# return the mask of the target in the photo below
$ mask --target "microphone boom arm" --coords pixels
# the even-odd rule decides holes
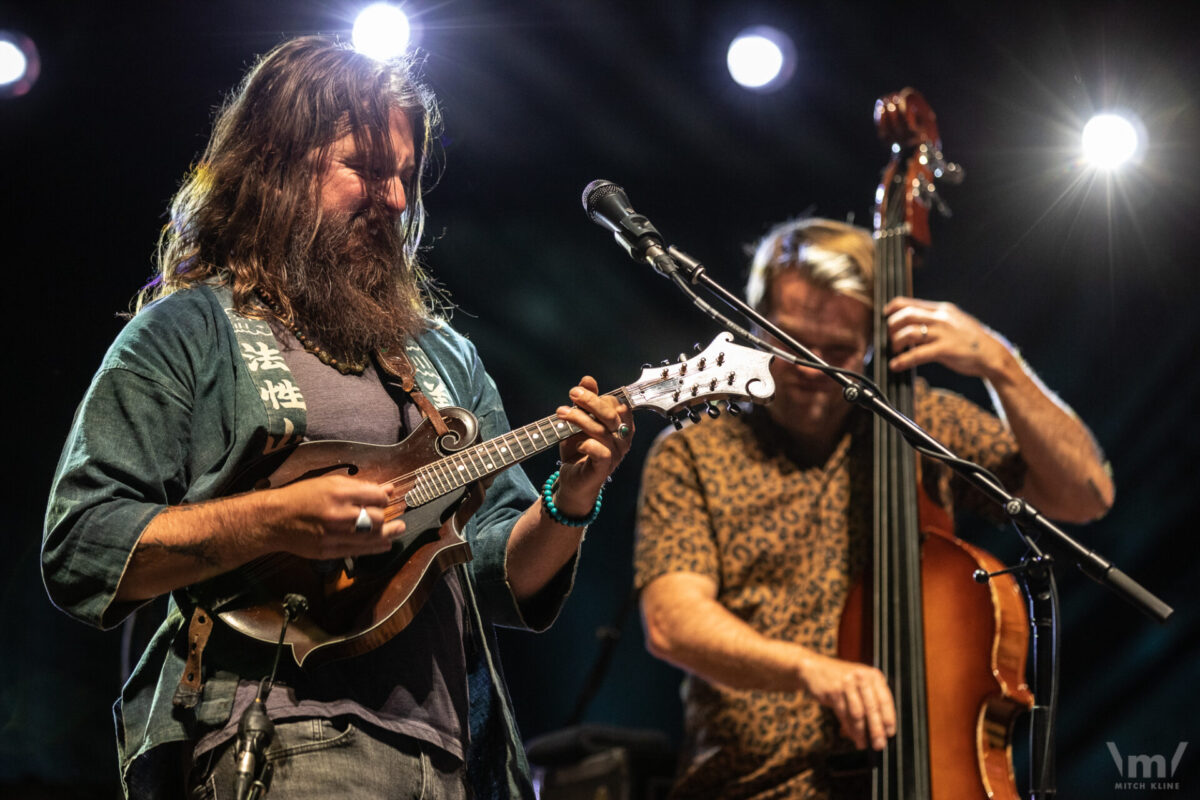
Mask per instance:
[[[697,307],[728,330],[783,359],[819,369],[843,386],[844,399],[865,407],[901,432],[907,442],[923,455],[940,460],[1001,506],[1019,531],[1027,526],[1046,534],[1073,559],[1082,572],[1155,620],[1163,623],[1173,612],[1172,608],[1110,562],[1072,538],[1025,501],[1010,494],[995,477],[978,465],[961,459],[913,421],[896,410],[878,388],[865,376],[829,365],[738,297],[710,278],[702,264],[674,246],[664,248],[662,237],[646,217],[635,213],[623,189],[610,181],[597,180],[584,189],[583,206],[590,219],[613,232],[635,261],[645,261],[679,287]],[[775,337],[804,358],[783,352],[723,315],[690,287],[700,284],[742,316]]]

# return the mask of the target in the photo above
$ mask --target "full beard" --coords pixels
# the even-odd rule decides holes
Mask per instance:
[[[298,225],[289,247],[284,290],[291,303],[300,328],[334,356],[346,361],[362,360],[376,350],[397,347],[424,327],[420,289],[404,250],[404,235],[400,225],[379,208],[375,207],[352,215],[327,216],[318,223],[312,239],[306,234],[313,229],[313,221]]]

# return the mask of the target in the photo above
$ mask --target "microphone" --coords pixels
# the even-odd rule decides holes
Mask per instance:
[[[260,778],[263,765],[259,763],[264,757],[265,751],[273,738],[274,726],[267,714],[261,698],[256,698],[243,715],[239,725],[236,761],[235,782],[235,797],[239,800],[245,800],[250,797],[255,784]]]
[[[615,238],[635,261],[647,261],[665,275],[675,270],[675,264],[664,248],[661,235],[646,217],[635,212],[623,188],[608,180],[594,180],[585,187],[582,197],[583,208],[591,220],[613,232]]]
[[[270,745],[275,731],[274,725],[266,711],[265,702],[273,686],[288,626],[294,620],[308,609],[308,602],[305,596],[297,593],[287,593],[283,599],[284,617],[270,675],[261,680],[257,695],[242,715],[239,725],[237,742],[234,795],[237,800],[248,800],[259,796],[259,788],[264,791],[270,766],[265,760],[265,752]]]

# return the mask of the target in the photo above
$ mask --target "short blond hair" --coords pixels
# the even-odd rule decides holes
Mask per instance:
[[[874,242],[870,232],[857,226],[822,218],[806,218],[777,224],[760,240],[754,250],[746,288],[747,302],[762,314],[771,313],[772,288],[778,275],[785,271],[794,270],[818,287],[849,296],[873,308],[874,262]]]

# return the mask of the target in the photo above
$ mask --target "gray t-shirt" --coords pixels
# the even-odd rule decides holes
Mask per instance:
[[[426,602],[406,628],[382,646],[363,655],[301,670],[283,658],[275,684],[266,702],[268,715],[274,720],[351,716],[375,728],[429,742],[462,761],[469,735],[463,595],[458,573],[451,569],[439,579]],[[286,361],[304,397],[307,410],[306,440],[345,440],[376,444],[394,444],[422,421],[415,404],[403,398],[399,404],[384,386],[373,363],[360,375],[343,375],[303,349],[290,331],[272,325]],[[258,693],[258,681],[240,681],[231,718],[224,728],[204,736],[195,748],[198,755],[235,737],[242,714]]]

